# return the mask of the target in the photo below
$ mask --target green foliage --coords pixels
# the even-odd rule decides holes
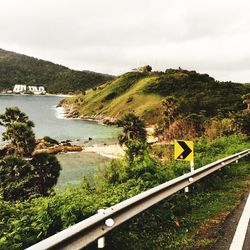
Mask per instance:
[[[125,151],[128,158],[130,162],[134,160],[137,157],[144,157],[144,155],[148,148],[148,145],[146,143],[139,140],[133,140],[129,139],[126,143],[126,147],[127,147]]]
[[[194,71],[189,71],[180,69],[178,70],[166,70],[165,74],[158,78],[155,83],[145,87],[145,93],[153,93],[165,96],[172,95],[179,99],[181,113],[198,113],[203,112],[208,117],[214,116],[220,114],[224,115],[228,113],[228,111],[236,111],[242,109],[243,107],[241,99],[241,95],[247,93],[247,89],[244,85],[230,82],[219,82],[214,80],[213,78],[206,74],[200,74]]]
[[[71,105],[78,110],[80,115],[101,115],[114,117],[121,119],[125,112],[132,112],[144,119],[147,124],[154,124],[161,121],[163,112],[169,110],[161,104],[169,96],[175,98],[178,109],[176,109],[178,115],[185,117],[191,114],[195,114],[201,116],[202,120],[218,116],[222,118],[227,117],[230,111],[237,112],[246,108],[246,99],[243,104],[241,97],[249,92],[247,85],[230,82],[220,82],[215,80],[207,74],[200,74],[194,71],[190,71],[179,69],[171,69],[164,72],[129,72],[118,77],[104,84],[94,92],[90,91],[83,95],[77,96],[84,99],[84,102],[76,104],[74,102],[75,98],[68,98],[66,103]],[[104,102],[106,104],[101,106]]]
[[[22,201],[30,199],[41,196],[48,196],[50,189],[54,187],[57,182],[61,168],[59,163],[57,159],[54,155],[50,155],[46,153],[42,153],[34,156],[30,161],[24,160],[23,158],[12,156],[5,156],[0,162],[0,193],[3,200],[10,201]]]
[[[176,117],[178,113],[178,109],[179,105],[175,97],[173,96],[167,96],[162,103],[165,109],[164,111],[164,115],[166,120],[166,124],[169,128],[174,121],[175,116]]]
[[[107,96],[104,97],[103,102],[108,101],[109,101],[115,98],[117,94],[114,92],[109,93]]]
[[[91,188],[85,179],[81,185],[68,190],[62,194],[55,194],[49,197],[35,199],[22,203],[12,203],[0,201],[0,248],[7,249],[23,249],[47,237],[96,213],[98,209],[108,207],[122,201],[157,185],[189,171],[189,164],[185,162],[174,161],[163,164],[145,152],[144,157],[137,158],[131,163],[125,160],[113,160],[107,165],[103,167],[102,171],[97,178],[95,186]],[[244,190],[249,190],[249,186],[243,185],[241,181],[250,174],[248,158],[223,169],[196,183],[187,195],[181,191],[149,209],[113,230],[106,237],[106,249],[145,249],[145,245],[149,249],[193,249],[200,248],[207,244],[213,243],[213,239],[205,239],[200,241],[195,238],[197,228],[219,213],[223,213],[233,208],[239,200],[240,196]],[[210,140],[204,137],[195,143],[195,168],[216,160],[230,154],[249,148],[249,143],[244,137],[236,135]]]
[[[7,107],[5,111],[5,113],[0,115],[0,124],[1,126],[10,127],[13,122],[13,121],[21,123],[25,123],[26,124],[30,127],[34,127],[34,124],[24,112],[21,112],[19,108],[17,107]]]
[[[0,125],[4,126],[6,128],[6,132],[3,133],[3,140],[5,141],[9,141],[11,144],[11,151],[13,151],[15,155],[24,156],[30,156],[33,151],[35,147],[35,136],[32,127],[34,127],[34,123],[28,119],[28,116],[24,113],[19,110],[17,106],[12,108],[6,108],[6,109],[5,113],[0,115]]]
[[[136,115],[132,113],[127,113],[129,114],[125,114],[122,119],[117,122],[118,126],[123,128],[123,134],[118,137],[120,145],[125,144],[127,147],[130,140],[137,140],[143,143],[145,143],[147,134],[146,133],[145,126],[144,122],[140,119]]]
[[[250,136],[250,111],[246,111],[244,112],[238,112],[233,115],[233,118],[235,130],[240,132],[248,136]]]
[[[10,141],[13,149],[16,155],[25,156],[30,156],[33,151],[35,147],[35,136],[33,131],[32,128],[25,124],[26,123],[13,122],[10,127],[7,128],[6,132],[3,133],[3,140],[6,141]]]
[[[133,179],[137,180],[139,179],[151,186],[151,187],[161,183],[165,180],[165,176],[161,168],[161,164],[157,160],[147,153],[144,153],[144,156],[140,158],[136,158],[133,162],[129,162],[125,160],[113,160],[108,164],[103,167],[101,172],[97,176],[96,181],[103,183],[108,186],[112,185],[118,185],[124,183]]]
[[[61,168],[60,164],[57,159],[54,155],[50,155],[46,153],[35,154],[30,162],[32,164],[33,168],[32,174],[33,176],[33,184],[38,194],[43,196],[47,196],[50,189],[56,185],[60,172]]]
[[[0,162],[0,193],[3,199],[3,200],[16,201],[22,201],[40,196],[47,196],[52,187],[54,187],[57,182],[61,168],[61,167],[56,157],[46,153],[38,154],[32,157],[32,154],[35,148],[35,136],[32,129],[34,127],[34,123],[28,119],[28,116],[16,107],[12,108],[7,108],[4,114],[0,114],[0,124],[6,127],[6,132],[3,132],[3,140],[9,141],[6,152],[3,152],[1,161]],[[49,137],[45,137],[46,140],[51,143],[59,143]],[[24,156],[33,158],[27,160],[23,158]]]
[[[69,68],[46,61],[7,51],[0,49],[0,91],[9,89],[13,89],[15,84],[24,84],[37,86],[41,86],[41,85],[46,87],[47,92],[52,93],[64,93],[75,92],[80,90],[82,91],[105,82],[113,78],[112,76],[93,72],[89,71],[78,71],[69,69]]]
[[[31,164],[27,161],[21,158],[13,156],[5,156],[0,162],[0,193],[3,200],[15,201],[18,200],[22,201],[27,199],[31,197],[34,193],[32,182],[32,168]]]
[[[48,136],[44,136],[46,137],[43,137],[43,140],[51,145],[56,145],[54,144],[58,145],[60,143],[58,141]]]

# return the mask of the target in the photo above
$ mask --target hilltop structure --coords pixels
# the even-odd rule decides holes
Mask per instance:
[[[42,95],[46,94],[45,88],[42,86],[35,86],[19,85],[15,85],[13,89],[13,93],[19,94],[23,94],[27,93],[28,95],[28,93],[38,95]]]

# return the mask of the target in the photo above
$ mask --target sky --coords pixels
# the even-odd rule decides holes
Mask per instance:
[[[209,74],[217,80],[243,82],[250,82],[250,0],[244,0],[96,0],[0,0],[0,48],[13,51],[58,63],[77,70],[88,70],[117,75],[127,72],[136,67],[148,64],[152,66],[153,70],[164,70],[168,68],[181,68]]]

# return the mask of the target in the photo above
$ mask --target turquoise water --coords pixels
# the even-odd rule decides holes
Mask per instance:
[[[29,117],[35,124],[34,130],[37,138],[40,138],[44,136],[49,136],[55,139],[60,140],[70,139],[71,140],[80,140],[80,144],[89,139],[89,137],[93,138],[92,144],[111,143],[115,141],[120,130],[116,128],[102,125],[95,122],[72,119],[58,119],[58,113],[56,107],[56,105],[64,98],[55,96],[14,96],[0,95],[0,113],[4,112],[6,107],[17,106],[29,116]],[[84,175],[91,181],[95,173],[102,164],[108,161],[108,158],[93,153],[81,152],[79,153],[67,153],[56,155],[61,164],[62,170],[58,181],[57,188],[61,190],[65,189],[67,186],[74,185],[80,182]],[[4,131],[4,127],[0,127],[0,134]]]
[[[61,171],[56,188],[60,191],[64,191],[67,187],[72,186],[77,184],[82,180],[83,176],[87,177],[91,185],[93,184],[94,176],[101,166],[102,165],[108,161],[109,161],[109,159],[100,155],[90,152],[84,152],[86,153],[81,152],[83,153],[76,153],[58,154],[57,157],[59,161],[61,164],[63,170]]]

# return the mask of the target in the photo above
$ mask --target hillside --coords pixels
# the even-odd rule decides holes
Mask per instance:
[[[93,118],[108,117],[120,118],[126,112],[133,112],[143,118],[149,123],[156,123],[163,112],[162,102],[166,96],[175,96],[180,104],[180,110],[183,115],[193,113],[202,115],[205,117],[222,116],[226,116],[229,112],[244,109],[245,107],[242,103],[241,96],[249,92],[249,87],[242,84],[230,82],[220,82],[206,74],[200,74],[194,71],[168,69],[164,72],[129,72],[100,86],[96,89],[88,91],[85,95],[83,94],[65,100],[63,105],[69,107],[83,117],[89,116]]]
[[[66,67],[47,61],[41,60],[31,57],[7,51],[0,49],[0,91],[8,89],[12,89],[15,84],[22,84],[33,85],[37,86],[42,85],[46,87],[47,92],[52,93],[64,93],[75,92],[85,90],[99,85],[115,77],[111,77],[113,76],[93,72],[89,71],[80,71],[72,70]]]

